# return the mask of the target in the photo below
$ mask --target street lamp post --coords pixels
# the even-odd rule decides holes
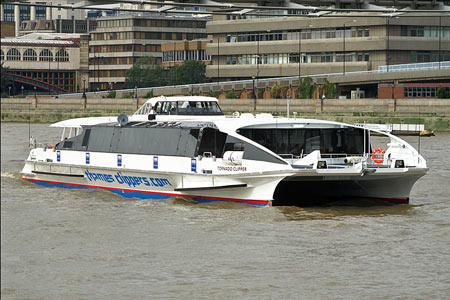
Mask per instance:
[[[299,84],[298,84],[300,87],[301,65],[301,38],[302,40],[301,33],[301,29],[299,29],[298,34],[298,66],[298,76]]]
[[[11,86],[8,86],[9,93],[9,97],[11,97]]]
[[[290,95],[288,95],[286,96],[287,104],[287,117],[289,120],[290,114]]]
[[[260,38],[260,34],[258,31],[257,36],[257,51],[256,62],[257,66],[256,79],[260,78],[259,77],[259,46]]]
[[[82,98],[85,99],[87,98],[86,94],[85,83],[86,79],[83,79],[83,91]]]
[[[137,99],[137,86],[135,86],[135,99]]]
[[[346,27],[346,24],[348,24],[356,22],[356,20],[351,20],[353,21],[344,22],[343,25],[344,30],[343,31],[343,75],[345,75],[345,63],[346,59],[345,46]]]
[[[24,86],[22,85],[21,87],[22,95],[24,95]]]
[[[97,86],[98,84],[97,89],[99,90],[101,86],[100,83],[100,78],[99,80],[100,76],[100,56],[97,56]]]
[[[36,90],[37,90],[36,86],[33,87],[34,91],[34,95],[36,102],[37,100],[37,94]]]
[[[438,53],[439,69],[441,69],[441,41],[442,31],[441,16],[439,16],[439,32],[438,30],[439,37],[438,42],[439,46],[438,49],[439,47]]]
[[[220,80],[220,71],[219,73],[220,69],[220,62],[219,57],[220,53],[219,46],[220,48],[219,39],[219,35],[217,35],[217,82],[221,81]]]
[[[254,110],[256,113],[257,99],[255,91],[255,76],[252,76],[252,80],[253,84],[252,92],[253,96],[252,94],[254,101]]]

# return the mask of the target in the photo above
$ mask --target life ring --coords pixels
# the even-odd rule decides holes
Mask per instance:
[[[381,148],[377,148],[372,152],[372,156],[371,157],[374,162],[379,164],[383,163],[384,159],[385,151]],[[381,154],[381,159],[380,159],[376,157],[376,153],[377,153],[380,152]]]

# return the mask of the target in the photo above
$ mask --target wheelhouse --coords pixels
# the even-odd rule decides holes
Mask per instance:
[[[149,100],[134,113],[134,115],[146,115],[151,114],[162,115],[201,116],[222,116],[224,115],[218,104],[217,99],[210,97],[188,97],[159,97],[157,98],[153,98]]]

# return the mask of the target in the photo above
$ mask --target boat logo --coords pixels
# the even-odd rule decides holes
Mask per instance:
[[[131,187],[135,187],[141,185],[159,187],[172,186],[171,182],[165,178],[158,178],[139,176],[128,176],[122,175],[122,172],[117,172],[115,175],[102,173],[94,173],[87,170],[85,172],[85,177],[90,181],[101,181],[111,183],[115,182],[119,184],[126,184]]]

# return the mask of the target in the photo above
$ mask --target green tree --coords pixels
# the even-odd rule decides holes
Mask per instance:
[[[450,92],[447,92],[445,88],[442,86],[440,86],[437,90],[437,98],[440,99],[446,99],[450,98]]]
[[[133,67],[126,71],[126,76],[125,83],[128,88],[132,88],[137,87],[141,88],[144,87],[148,87],[161,86],[166,85],[166,78],[165,73],[162,67],[157,64],[156,58],[152,57],[142,57],[137,60]]]
[[[312,98],[313,90],[312,78],[308,77],[306,77],[301,79],[299,87],[299,98],[302,99],[308,99]]]
[[[174,85],[188,84],[203,83],[208,81],[205,74],[206,72],[206,65],[200,61],[192,60],[187,60],[180,66],[175,66],[170,69],[167,77],[169,84]]]
[[[238,97],[238,95],[233,91],[227,91],[226,94],[225,93],[227,99],[237,99]]]
[[[324,94],[326,97],[327,98],[335,98],[335,97],[337,94],[338,90],[335,84],[330,83],[326,78],[325,78],[323,82],[323,86]]]
[[[271,93],[273,98],[278,99],[280,98],[280,94],[281,90],[280,84],[279,86],[278,83],[274,83],[274,84],[271,89]]]
[[[2,64],[0,64],[0,93],[4,94],[8,94],[9,93],[8,86],[12,85],[11,84],[11,79],[9,75],[8,74],[8,68],[4,67],[2,62]]]
[[[111,90],[109,91],[108,92],[107,98],[116,98],[116,91]]]

